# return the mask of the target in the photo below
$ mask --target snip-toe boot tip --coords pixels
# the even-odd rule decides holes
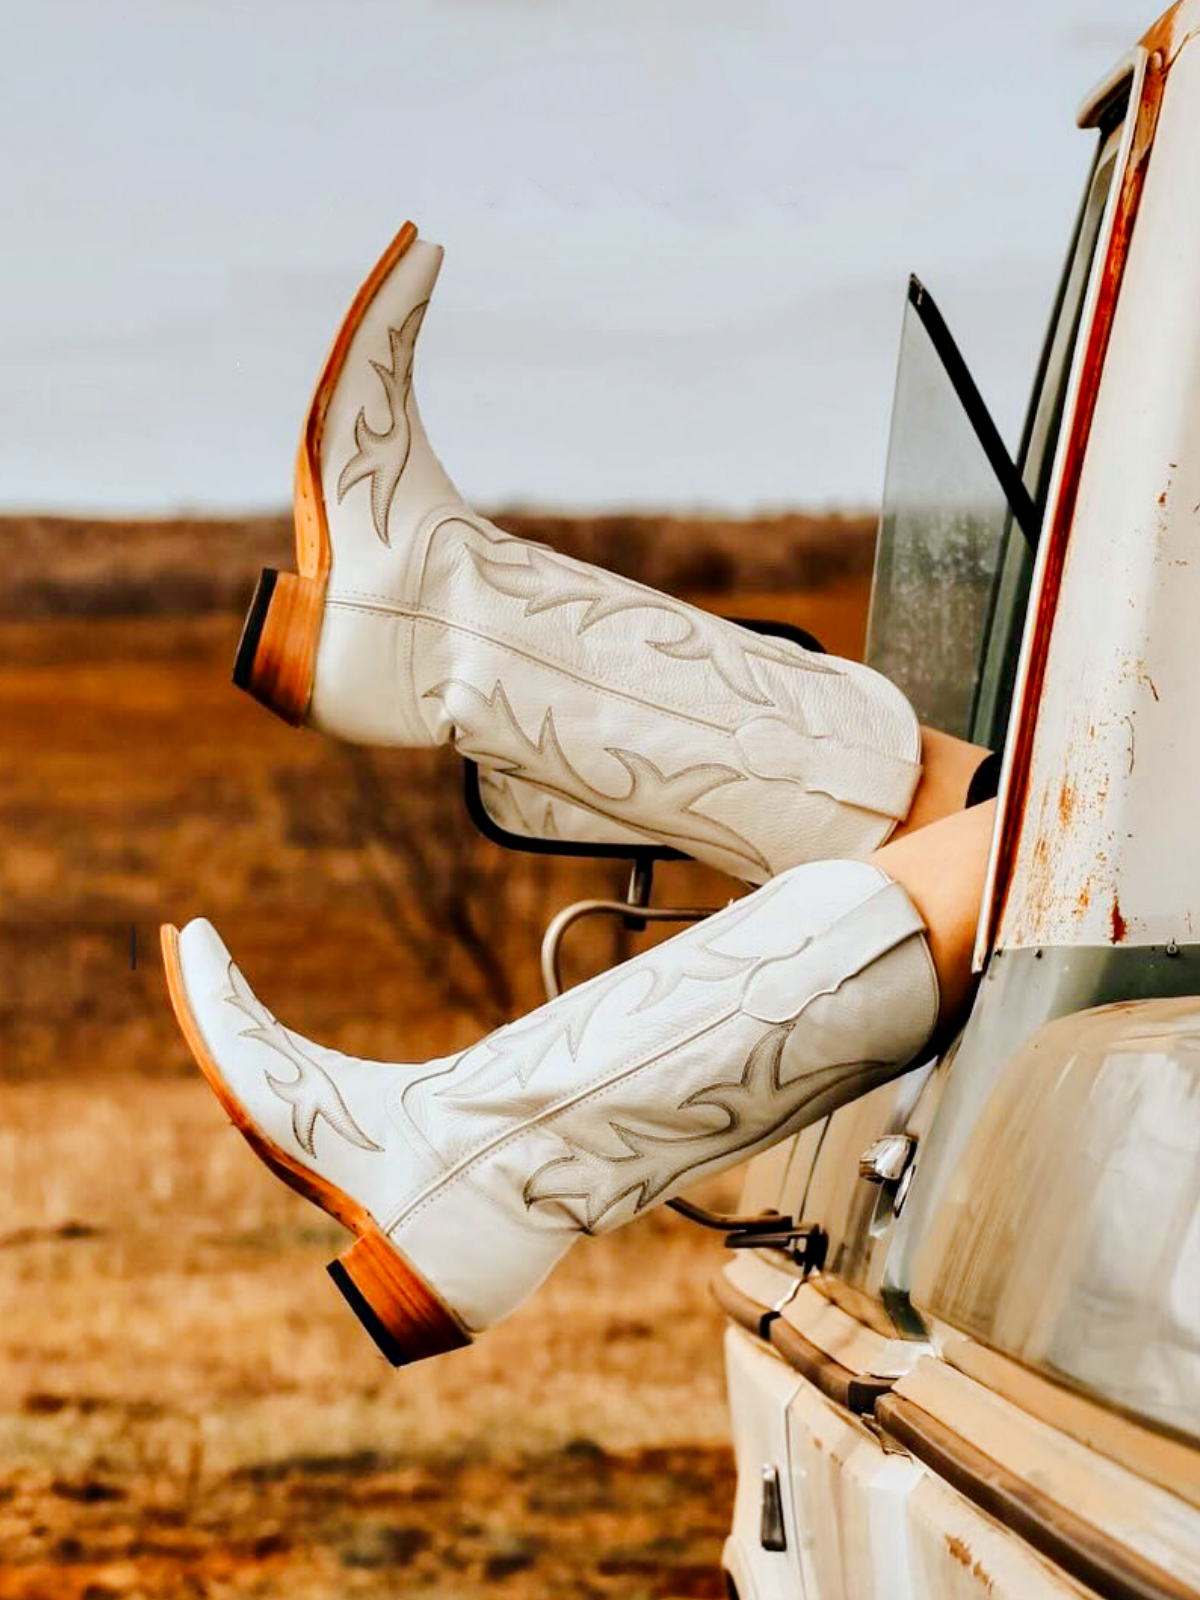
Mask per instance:
[[[181,933],[173,924],[162,925],[161,940],[171,1005],[192,1055],[228,1117],[268,1168],[286,1183],[356,1234],[356,1240],[328,1267],[334,1282],[384,1355],[396,1367],[469,1345],[472,1338],[428,1285],[378,1229],[369,1213],[346,1193],[281,1148],[260,1127],[231,1086],[209,1046],[190,999],[185,966],[205,961],[225,964],[229,955],[211,925],[198,919]]]

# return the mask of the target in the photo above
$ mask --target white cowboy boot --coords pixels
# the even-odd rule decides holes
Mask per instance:
[[[483,765],[603,818],[602,838],[661,841],[756,883],[800,861],[867,854],[906,816],[920,772],[921,735],[915,715],[898,689],[867,668],[759,635],[594,567],[509,536],[465,506],[425,440],[412,388],[414,348],[443,254],[407,224],[371,274],[346,318],[317,387],[298,457],[295,512],[298,574],[263,573],[235,664],[234,681],[285,717],[352,741],[388,745],[451,744]],[[535,819],[540,809],[524,802],[515,809]]]
[[[570,992],[459,1055],[414,1066],[363,1060],[325,1049],[288,1030],[257,1000],[208,922],[163,930],[171,1001],[191,1049],[226,1111],[269,1167],[359,1236],[331,1270],[385,1353],[396,1365],[453,1348],[509,1313],[535,1289],[579,1235],[608,1231],[668,1198],[684,1185],[746,1159],[903,1070],[929,1040],[938,1012],[938,986],[919,915],[901,887],[870,863],[836,862],[799,866],[693,928]]]

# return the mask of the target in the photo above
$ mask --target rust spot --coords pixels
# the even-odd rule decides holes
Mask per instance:
[[[1031,635],[1025,691],[1016,712],[1011,741],[1011,780],[997,845],[994,892],[983,923],[984,938],[992,941],[1012,886],[1012,870],[1030,799],[1030,769],[1052,633],[1071,530],[1075,517],[1082,463],[1087,450],[1106,351],[1163,95],[1166,70],[1180,45],[1179,32],[1190,33],[1197,6],[1188,5],[1186,27],[1177,27],[1179,6],[1153,26],[1143,42],[1150,55],[1160,52],[1153,69],[1147,72],[1140,104],[1130,106],[1128,114],[1134,118],[1134,137],[1117,204],[1091,326],[1080,330],[1080,382],[1074,415],[1063,422],[1061,493],[1051,521],[1043,535],[1044,560],[1043,581],[1027,626]]]
[[[980,1561],[973,1558],[969,1545],[959,1536],[944,1532],[943,1537],[952,1557],[983,1584],[986,1593],[990,1594],[994,1592],[994,1583]]]
[[[971,1552],[969,1547],[964,1540],[955,1535],[948,1533],[944,1535],[947,1546],[952,1556],[969,1570],[973,1564]]]
[[[1091,887],[1090,882],[1085,882],[1079,891],[1076,903],[1076,910],[1081,917],[1089,909],[1091,897]]]
[[[1059,820],[1064,828],[1069,826],[1073,816],[1075,804],[1075,787],[1068,778],[1064,778],[1058,795],[1058,810]]]
[[[1162,74],[1170,68],[1183,45],[1196,30],[1195,7],[1180,1],[1160,17],[1143,36],[1140,43],[1152,55],[1151,69]],[[1157,53],[1158,60],[1153,59]]]
[[[1165,507],[1167,500],[1167,492],[1165,489],[1158,498],[1157,503],[1159,507]]]
[[[1111,910],[1111,942],[1116,945],[1123,941],[1127,932],[1127,923],[1122,914],[1117,896],[1114,894],[1113,902]]]

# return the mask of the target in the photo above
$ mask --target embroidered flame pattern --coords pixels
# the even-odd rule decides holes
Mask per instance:
[[[722,620],[677,604],[647,588],[607,572],[555,554],[537,545],[524,545],[525,562],[496,561],[470,546],[470,555],[482,579],[496,591],[525,601],[524,614],[529,617],[577,603],[585,606],[575,627],[576,637],[613,616],[636,610],[657,612],[683,625],[678,637],[645,640],[647,646],[676,660],[708,663],[734,695],[751,704],[766,707],[777,704],[752,670],[755,659],[821,675],[837,674],[838,668],[794,644],[786,647]]]
[[[275,1017],[259,1001],[232,960],[227,969],[228,990],[221,998],[252,1021],[254,1026],[241,1030],[240,1037],[260,1041],[281,1056],[295,1071],[294,1078],[279,1078],[266,1069],[265,1080],[274,1094],[292,1107],[292,1129],[297,1142],[309,1155],[315,1157],[314,1140],[317,1120],[322,1118],[336,1134],[361,1150],[379,1152],[383,1148],[364,1133],[353,1117],[332,1078],[318,1062],[301,1050]]]
[[[702,1108],[722,1114],[722,1123],[695,1131],[666,1136],[653,1135],[611,1120],[606,1127],[627,1154],[603,1154],[560,1132],[559,1137],[570,1153],[544,1164],[527,1182],[523,1197],[527,1209],[538,1203],[575,1201],[582,1210],[581,1228],[591,1234],[616,1205],[634,1195],[633,1211],[637,1213],[677,1186],[688,1174],[711,1160],[728,1158],[771,1137],[812,1103],[836,1088],[850,1100],[890,1074],[893,1068],[879,1063],[834,1063],[788,1083],[781,1076],[785,1045],[798,1023],[792,1021],[767,1028],[751,1050],[739,1078],[703,1088],[682,1100],[676,1109],[685,1116]]]
[[[536,741],[524,733],[499,680],[489,696],[460,680],[450,678],[426,691],[427,697],[440,700],[459,731],[455,743],[460,753],[511,777],[520,777],[546,791],[685,850],[696,845],[715,846],[766,874],[770,869],[765,857],[734,829],[695,810],[696,803],[718,788],[746,780],[735,768],[716,763],[705,763],[668,775],[639,753],[611,746],[606,750],[626,771],[631,782],[625,794],[609,795],[591,785],[574,769],[562,749],[551,707],[546,709]]]
[[[456,1072],[447,1088],[439,1091],[439,1099],[472,1101],[513,1081],[525,1089],[554,1050],[564,1045],[572,1062],[577,1059],[583,1035],[599,1006],[625,981],[626,975],[617,973],[596,979],[573,992],[570,997],[542,1008],[528,1020],[505,1026],[485,1039],[477,1049],[483,1062],[461,1074]],[[475,1051],[461,1059],[468,1061]]]
[[[706,923],[646,952],[610,973],[600,975],[546,1005],[530,1019],[501,1028],[463,1056],[448,1085],[437,1093],[439,1098],[467,1101],[486,1095],[515,1080],[524,1089],[554,1051],[564,1047],[570,1060],[577,1061],[586,1033],[599,1009],[620,990],[629,990],[624,1016],[641,1015],[662,1004],[685,983],[722,984],[738,978],[756,965],[758,957],[734,955],[715,950]],[[726,938],[747,916],[760,910],[768,894],[764,888],[744,901],[744,911],[729,907],[720,915],[719,935]],[[633,998],[642,984],[645,990]]]
[[[388,520],[393,499],[410,457],[412,431],[407,409],[412,386],[412,371],[416,342],[428,301],[411,310],[399,329],[389,329],[390,366],[374,361],[370,362],[382,385],[388,409],[389,425],[382,433],[369,427],[364,409],[360,409],[354,425],[356,454],[347,462],[338,479],[337,491],[339,504],[352,486],[369,479],[372,517],[375,530],[382,543],[389,545]]]
[[[794,1023],[772,1027],[752,1048],[738,1081],[718,1084],[687,1097],[677,1109],[685,1112],[704,1105],[725,1114],[720,1127],[669,1137],[643,1133],[615,1121],[606,1126],[627,1153],[615,1156],[598,1153],[560,1132],[559,1136],[570,1153],[544,1164],[527,1182],[523,1196],[527,1209],[538,1203],[575,1200],[583,1205],[583,1230],[592,1233],[606,1214],[621,1201],[635,1194],[634,1212],[644,1209],[685,1173],[709,1158],[729,1154],[731,1136],[740,1128],[743,1110],[777,1088],[783,1049]]]

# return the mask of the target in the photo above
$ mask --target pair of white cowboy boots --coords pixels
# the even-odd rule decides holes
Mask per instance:
[[[406,224],[355,299],[318,384],[299,454],[296,491],[297,574],[263,574],[239,651],[234,680],[281,714],[344,739],[390,745],[450,744],[491,772],[519,830],[673,846],[762,887],[686,932],[448,1058],[411,1066],[346,1057],[292,1033],[258,1001],[207,921],[163,931],[171,998],[190,1047],[229,1115],[277,1174],[348,1226],[358,1238],[331,1270],[384,1352],[398,1365],[460,1345],[524,1301],[579,1235],[613,1229],[699,1179],[743,1160],[904,1069],[931,1038],[940,996],[920,917],[902,888],[862,860],[907,814],[920,773],[921,729],[900,692],[866,668],[761,637],[636,584],[507,535],[466,507],[428,445],[412,393],[413,350],[442,256]]]

